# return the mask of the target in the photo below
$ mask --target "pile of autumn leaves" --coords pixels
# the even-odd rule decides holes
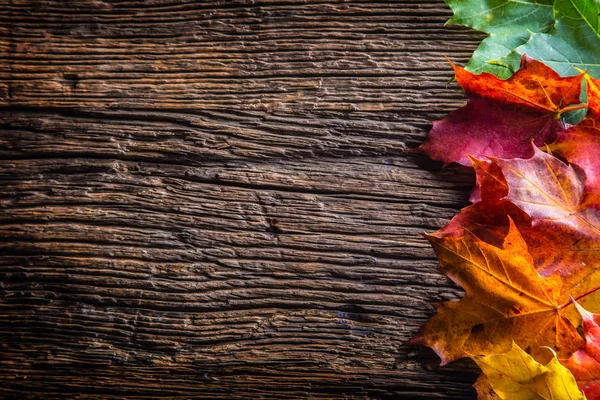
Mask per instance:
[[[490,74],[475,75],[459,67],[453,66],[457,80],[468,96],[467,104],[434,124],[427,140],[418,150],[446,164],[454,162],[475,168],[477,183],[471,197],[472,205],[462,210],[448,225],[427,237],[439,258],[441,270],[467,292],[462,301],[439,304],[437,312],[411,342],[432,347],[444,363],[470,356],[483,370],[475,386],[481,399],[600,399],[600,317],[591,313],[600,313],[600,171],[600,83],[583,73],[573,77],[562,77],[540,62],[523,57],[520,69],[509,80],[501,80]],[[586,119],[573,126],[562,122],[564,115],[587,107]],[[582,87],[587,94],[587,105],[580,102]]]

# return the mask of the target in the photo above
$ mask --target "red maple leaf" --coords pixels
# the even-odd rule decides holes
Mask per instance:
[[[473,74],[453,64],[457,82],[462,86],[467,95],[467,105],[451,113],[441,121],[436,121],[426,141],[416,150],[428,154],[431,158],[442,161],[446,164],[456,162],[467,166],[471,165],[469,156],[480,158],[484,156],[491,156],[507,158],[532,156],[531,141],[539,146],[553,142],[564,128],[558,116],[567,111],[584,107],[583,105],[571,106],[580,103],[580,96],[582,75],[562,78],[550,68],[539,62],[523,55],[520,69],[510,79],[502,80],[489,73]]]
[[[600,81],[598,81],[586,76],[587,86],[588,108],[586,118],[581,122],[567,130],[559,133],[558,138],[550,147],[552,151],[568,160],[568,161],[577,165],[585,171],[587,177],[586,182],[586,204],[600,209]]]
[[[599,316],[589,312],[576,303],[577,308],[582,316],[584,333],[586,341],[585,345],[571,356],[564,364],[573,374],[577,381],[579,388],[586,394],[587,400],[600,400],[600,327],[597,323]]]

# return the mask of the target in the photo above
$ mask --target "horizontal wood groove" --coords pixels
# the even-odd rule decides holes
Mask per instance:
[[[466,204],[473,177],[465,168],[440,166],[410,151],[422,142],[432,122],[466,101],[455,84],[447,85],[453,73],[443,55],[460,65],[466,62],[482,37],[459,27],[443,25],[452,13],[441,0],[333,1],[49,0],[0,0],[0,360],[0,397],[10,399],[98,398],[103,399],[197,398],[208,399],[473,399],[474,366],[466,361],[443,367],[430,351],[403,345],[435,311],[430,303],[458,299],[462,292],[438,271],[434,255],[422,233],[436,230]]]

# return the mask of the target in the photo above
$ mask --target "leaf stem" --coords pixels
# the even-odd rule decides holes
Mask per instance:
[[[560,114],[571,111],[587,108],[588,106],[587,102],[582,104],[566,107],[560,110]]]
[[[557,307],[559,310],[566,307],[582,298],[587,296],[595,292],[596,291],[600,290],[600,285],[596,287],[585,292],[586,293],[581,294],[574,298],[572,296],[569,301]]]

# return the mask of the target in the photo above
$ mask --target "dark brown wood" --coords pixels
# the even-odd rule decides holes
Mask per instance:
[[[439,273],[433,252],[419,233],[439,228],[464,205],[473,179],[466,170],[441,167],[406,151],[422,142],[432,121],[464,102],[457,85],[446,86],[452,72],[442,55],[464,64],[480,38],[463,29],[444,25],[451,13],[440,0],[362,1],[0,0],[0,389],[2,398],[149,398],[302,399],[306,398],[393,399],[472,399],[476,370],[467,362],[441,367],[431,351],[403,346],[433,312],[433,302],[459,298],[461,292]]]

